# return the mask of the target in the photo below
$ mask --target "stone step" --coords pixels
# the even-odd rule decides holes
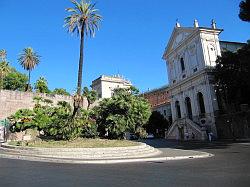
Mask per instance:
[[[2,144],[1,147],[16,150],[24,150],[35,151],[52,152],[70,152],[79,151],[83,152],[86,151],[86,152],[95,150],[95,151],[99,152],[100,151],[116,151],[131,150],[131,151],[140,149],[149,147],[151,147],[144,143],[140,143],[140,145],[136,146],[120,147],[116,147],[98,148],[43,148],[31,147],[27,147],[15,146],[9,145],[5,143],[6,144]]]
[[[146,152],[154,152],[155,150],[154,148],[140,149],[132,151],[125,151],[127,150],[122,151],[106,152],[91,152],[93,151],[83,152],[50,152],[35,151],[21,150],[14,150],[6,148],[2,148],[2,150],[9,152],[17,153],[30,154],[37,154],[58,155],[91,155],[104,155],[113,154],[111,155],[120,154],[118,155],[125,154],[131,154],[135,153],[138,154]]]
[[[114,152],[112,151],[119,152],[124,152],[122,151],[128,152],[132,151],[133,152],[137,150],[146,149],[151,149],[153,148],[145,144],[143,144],[139,146],[120,147],[106,148],[45,148],[27,147],[14,146],[10,145],[4,144],[1,147],[10,149],[14,151],[16,150],[21,151],[27,151],[32,152],[32,151],[48,153],[55,152],[65,152],[63,153],[70,152],[68,153],[77,152],[83,152],[81,153],[90,152],[94,152],[92,153],[99,152]]]
[[[160,151],[152,147],[145,144],[142,144],[138,146],[111,148],[69,148],[69,150],[66,148],[44,148],[46,149],[40,148],[30,148],[24,147],[12,146],[5,144],[0,148],[0,150],[6,153],[19,155],[47,157],[48,158],[69,158],[90,159],[123,158],[129,158],[144,157],[153,156],[161,153],[160,152]]]

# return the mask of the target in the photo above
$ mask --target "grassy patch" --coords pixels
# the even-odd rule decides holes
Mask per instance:
[[[66,141],[56,141],[52,140],[44,141],[46,140],[41,141],[23,142],[9,142],[10,145],[19,146],[37,147],[48,148],[94,148],[113,147],[118,147],[135,146],[139,144],[136,142],[125,140],[117,140],[97,139],[76,139],[78,140]]]

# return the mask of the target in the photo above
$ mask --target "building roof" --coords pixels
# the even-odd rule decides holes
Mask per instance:
[[[228,51],[235,52],[239,49],[243,47],[246,43],[239,42],[229,41],[219,41],[220,45],[222,51]]]
[[[247,43],[241,42],[229,41],[225,41],[221,40],[218,42],[222,43],[226,43],[233,44],[245,45]]]
[[[106,75],[102,75],[96,79],[92,81],[92,85],[95,84],[100,81],[116,82],[119,83],[125,83],[129,85],[132,85],[131,81],[130,81],[126,79],[122,76],[118,74],[119,75],[112,75],[114,76]]]
[[[143,92],[142,94],[148,94],[158,91],[164,90],[169,88],[169,85],[166,85],[162,86],[158,88],[154,88],[154,89]]]

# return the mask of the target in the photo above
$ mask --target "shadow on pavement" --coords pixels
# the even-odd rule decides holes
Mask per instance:
[[[187,150],[191,150],[208,149],[221,149],[226,148],[230,146],[234,143],[246,143],[250,142],[249,140],[239,140],[235,141],[231,140],[224,140],[208,142],[196,141],[178,141],[174,140],[158,139],[148,139],[144,140],[141,140],[141,142],[145,143],[153,147],[158,148],[171,148]]]

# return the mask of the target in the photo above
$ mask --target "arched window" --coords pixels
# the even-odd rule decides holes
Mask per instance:
[[[181,114],[180,105],[179,101],[177,101],[175,102],[176,112],[176,116],[177,118],[181,118]]]
[[[203,95],[201,92],[198,92],[197,96],[199,105],[199,109],[201,110],[199,110],[201,115],[204,115],[206,113],[205,108],[204,100]]]
[[[185,101],[187,114],[188,118],[192,120],[193,115],[192,117],[192,111],[191,100],[188,96],[187,98],[186,96]]]
[[[181,58],[180,60],[181,66],[181,70],[184,71],[185,69],[184,58]]]

